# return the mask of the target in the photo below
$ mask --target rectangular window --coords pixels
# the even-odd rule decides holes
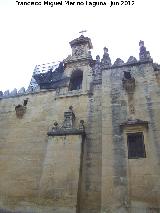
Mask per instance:
[[[144,137],[142,132],[138,132],[140,133],[131,133],[127,134],[127,138],[128,152],[128,159],[143,158],[147,157],[146,156],[145,147],[144,141]]]

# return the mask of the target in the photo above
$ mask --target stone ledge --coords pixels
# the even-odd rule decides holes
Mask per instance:
[[[84,95],[89,95],[92,93],[89,91],[85,91],[85,92],[81,90],[73,90],[75,91],[70,91],[66,93],[62,94],[57,94],[55,95],[55,99],[65,98],[69,97],[84,96],[82,95],[86,96]]]
[[[132,120],[128,119],[128,120],[120,124],[120,127],[124,128],[125,127],[134,126],[141,125],[139,126],[144,126],[148,128],[148,121],[144,121],[139,119]]]
[[[85,135],[85,131],[84,130],[72,129],[60,129],[55,131],[50,131],[46,134],[49,136],[59,136],[74,135],[83,135],[84,136]]]

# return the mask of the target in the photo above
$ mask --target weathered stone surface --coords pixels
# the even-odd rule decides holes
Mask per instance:
[[[9,91],[4,93],[0,101],[0,211],[11,213],[53,213],[123,213],[160,212],[160,172],[159,168],[160,162],[160,93],[159,66],[153,64],[150,58],[136,62],[131,57],[127,64],[118,59],[115,65],[111,67],[107,49],[102,60],[98,56],[96,61],[88,58],[87,53],[91,46],[90,41],[81,37],[71,43],[73,55],[64,62],[65,66],[64,73],[68,79],[77,68],[83,71],[82,89],[69,91],[69,84],[59,86],[56,90],[49,90],[31,91],[22,95],[9,96]],[[143,133],[143,137],[146,157],[128,159],[128,134]],[[15,106],[23,107],[27,99],[26,110],[20,120],[16,115]],[[86,54],[76,53],[76,44],[80,46]],[[65,111],[71,106],[70,111]],[[106,62],[107,67],[102,66]]]

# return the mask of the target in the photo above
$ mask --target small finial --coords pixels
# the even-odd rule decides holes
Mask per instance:
[[[55,128],[56,127],[58,126],[58,122],[56,120],[54,123]]]
[[[139,57],[140,61],[152,61],[152,59],[150,55],[150,52],[146,50],[146,47],[144,45],[144,41],[140,40],[139,44],[140,48]]]
[[[144,41],[140,40],[139,45],[140,47],[144,46]]]
[[[73,111],[71,110],[73,110],[73,106],[69,106],[69,110]]]
[[[79,129],[79,130],[83,130],[84,132],[85,129],[84,124],[84,120],[80,120]]]
[[[104,50],[104,54],[108,53],[108,48],[104,47],[103,50]]]

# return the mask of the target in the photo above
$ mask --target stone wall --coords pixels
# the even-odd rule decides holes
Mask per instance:
[[[5,211],[29,213],[55,212],[58,213],[96,213],[100,212],[107,213],[111,212],[115,213],[128,212],[159,212],[160,204],[160,172],[159,168],[160,162],[160,118],[159,111],[160,101],[159,97],[160,95],[159,72],[154,72],[152,60],[144,63],[136,62],[132,64],[120,64],[112,66],[108,65],[101,72],[100,67],[100,61],[97,59],[97,66],[95,72],[97,75],[92,82],[91,69],[87,72],[88,64],[84,70],[84,74],[83,91],[67,91],[67,88],[63,88],[58,91],[50,90],[0,99],[0,207]],[[85,124],[85,140],[81,140],[81,136],[77,135],[51,136],[48,137],[47,132],[51,130],[55,121],[61,126],[64,120],[64,113],[72,104],[76,119],[75,125],[78,126],[80,120],[84,120]],[[146,154],[146,158],[128,159],[127,133],[143,132]],[[129,71],[132,77],[129,82],[125,85],[124,73]],[[67,67],[69,74],[74,69],[71,65]],[[16,114],[15,108],[20,111],[20,114]],[[24,100],[28,103],[24,107]]]
[[[159,212],[160,199],[159,164],[160,144],[158,140],[160,131],[159,125],[160,115],[158,114],[160,103],[158,96],[160,90],[158,85],[156,82],[156,77],[151,63],[146,63],[128,67],[124,66],[119,67],[106,70],[103,71],[102,94],[102,150],[102,212]],[[146,158],[128,159],[127,133],[131,133],[132,132],[143,132],[146,152]],[[131,94],[124,89],[122,80],[123,76],[123,72],[129,70],[130,72],[135,79],[135,89],[132,94],[132,98],[134,98],[134,102],[132,102],[134,109],[134,113],[130,111],[130,100]],[[143,126],[134,125],[131,127],[125,126],[121,129],[121,124],[131,118],[133,120],[139,119],[144,121],[148,121],[148,128]]]
[[[56,184],[61,185],[62,180],[68,182],[72,183],[74,178],[71,174],[68,176],[63,175],[64,169],[55,171],[55,174],[46,172],[46,162],[52,166],[54,162],[65,167],[67,172],[67,165],[71,166],[75,174],[76,182],[79,174],[81,148],[80,145],[80,140],[74,140],[74,138],[80,136],[72,136],[71,142],[67,143],[67,138],[64,140],[65,148],[64,147],[63,141],[54,143],[54,141],[50,140],[48,141],[47,131],[52,127],[55,120],[62,124],[64,119],[63,115],[66,110],[71,105],[73,106],[77,124],[82,118],[87,123],[87,108],[88,110],[87,99],[88,99],[86,94],[81,95],[61,96],[56,95],[55,91],[48,91],[22,96],[0,100],[0,159],[0,204],[1,208],[8,210],[26,212],[53,212],[55,204],[56,202],[58,207],[59,200],[55,201],[49,194],[48,189],[52,190],[50,181],[45,182],[49,176],[56,175]],[[24,115],[20,118],[16,116],[15,107],[23,102],[28,97],[28,101]],[[65,199],[65,202],[61,202],[61,209],[55,212],[68,212],[67,208],[71,207],[71,200],[74,201],[74,209],[76,196],[73,199],[69,198]],[[77,181],[73,191],[77,190]],[[53,144],[57,144],[57,149]],[[53,158],[57,159],[53,162]],[[52,150],[52,145],[54,146]]]

